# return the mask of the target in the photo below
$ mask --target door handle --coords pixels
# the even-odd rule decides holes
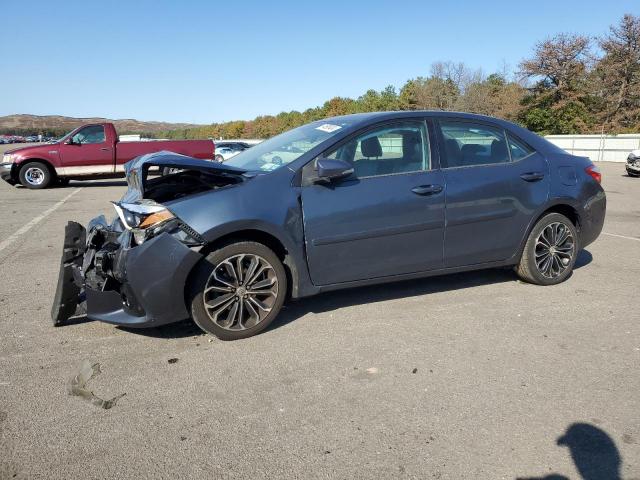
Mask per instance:
[[[541,180],[544,178],[544,173],[538,172],[529,172],[521,175],[520,176],[522,179],[528,182],[533,182]]]
[[[415,187],[410,190],[415,194],[419,195],[424,196],[432,195],[440,193],[444,188],[440,185],[423,185]]]
[[[103,147],[102,146],[101,151],[109,151],[110,149],[111,148]]]

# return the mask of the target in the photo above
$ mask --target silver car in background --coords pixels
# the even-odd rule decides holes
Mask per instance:
[[[627,174],[632,177],[640,177],[640,149],[636,150],[633,150],[629,155],[627,159],[626,168]]]
[[[237,141],[229,142],[222,141],[215,143],[215,154],[214,159],[219,162],[223,162],[233,157],[247,149],[251,147],[249,143]]]

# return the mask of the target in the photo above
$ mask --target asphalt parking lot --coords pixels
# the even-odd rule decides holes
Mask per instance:
[[[50,308],[56,282],[64,225],[69,218],[85,222],[100,213],[113,214],[109,201],[119,198],[125,188],[122,181],[73,182],[67,187],[34,192],[0,183],[0,276],[0,478],[346,478],[494,479],[545,478],[554,474],[576,479],[640,478],[640,180],[626,177],[623,164],[601,164],[609,202],[604,234],[580,256],[575,274],[567,282],[550,288],[520,283],[509,270],[484,271],[326,294],[288,305],[272,329],[243,341],[225,342],[203,335],[189,322],[151,330],[128,330],[82,319],[62,328],[51,327]],[[84,360],[100,364],[102,372],[87,385],[102,399],[126,394],[108,411],[68,393],[69,383]]]

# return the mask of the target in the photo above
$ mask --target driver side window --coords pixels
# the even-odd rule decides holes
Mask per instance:
[[[373,130],[368,131],[351,139],[326,156],[327,158],[343,160],[353,165],[355,177],[362,178],[429,170],[431,166],[428,139],[424,123],[416,121],[411,121],[382,126]]]
[[[95,125],[86,127],[77,132],[72,138],[74,143],[85,144],[97,144],[105,142],[105,136],[104,127],[99,125]]]

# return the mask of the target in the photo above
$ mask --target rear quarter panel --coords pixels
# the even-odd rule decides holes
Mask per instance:
[[[606,196],[602,187],[585,171],[592,164],[591,160],[585,157],[579,157],[563,153],[548,155],[551,176],[550,199],[553,204],[567,204],[573,207],[578,213],[581,245],[583,247],[594,241],[602,230],[606,212]]]

